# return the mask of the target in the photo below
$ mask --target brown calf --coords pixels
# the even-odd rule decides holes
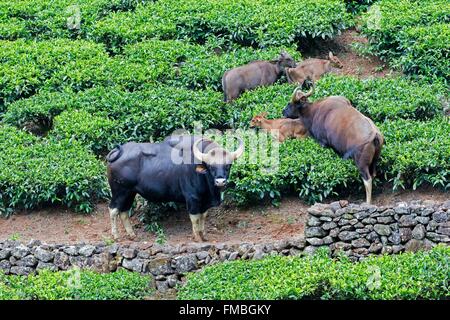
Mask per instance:
[[[366,191],[366,199],[367,203],[371,203],[372,185],[372,181],[376,174],[376,163],[379,158],[384,140],[383,136],[379,130],[371,120],[362,114],[352,106],[349,100],[341,96],[332,96],[312,103],[308,101],[308,97],[312,94],[314,87],[306,94],[301,91],[299,86],[294,92],[291,101],[283,111],[285,117],[294,119],[298,118],[302,120],[310,135],[324,147],[330,147],[337,153],[345,159],[352,158],[358,168],[363,180]]]
[[[287,53],[283,51],[277,60],[271,61],[254,61],[242,66],[226,71],[222,78],[222,85],[224,93],[224,101],[229,102],[237,98],[242,92],[261,86],[265,86],[273,84],[282,76],[286,67],[295,67],[296,65],[294,59]]]
[[[301,119],[285,119],[287,118],[268,120],[270,119],[266,119],[267,113],[265,112],[260,114],[253,117],[250,123],[250,127],[259,127],[268,131],[273,132],[270,130],[277,130],[278,134],[278,138],[279,142],[283,142],[286,139],[292,137],[292,138],[301,139],[305,138],[307,135],[307,129],[305,128]]]
[[[313,58],[302,61],[297,67],[293,68],[286,68],[285,72],[289,83],[295,83],[302,86],[305,80],[309,79],[315,82],[324,74],[329,73],[332,69],[332,67],[339,68],[343,68],[342,62],[335,56],[329,51],[329,59],[317,59]]]

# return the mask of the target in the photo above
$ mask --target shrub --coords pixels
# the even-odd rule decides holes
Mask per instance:
[[[404,0],[379,0],[363,17],[363,32],[368,36],[371,49],[382,58],[393,60],[393,64],[401,67],[407,72],[423,74],[430,76],[444,76],[448,82],[448,44],[448,23],[450,19],[450,3],[445,0],[428,0],[424,1]],[[421,65],[416,67],[416,63]]]
[[[355,14],[357,14],[363,11],[366,11],[370,6],[371,5],[377,1],[378,0],[345,0],[347,10],[352,13]]]
[[[178,299],[207,299],[230,300],[253,299],[355,299],[368,300],[417,299],[445,299],[450,296],[448,278],[448,263],[450,256],[450,246],[438,246],[427,252],[422,251],[415,253],[404,253],[396,255],[373,256],[354,264],[344,254],[336,260],[329,258],[326,250],[319,250],[314,256],[296,257],[274,256],[257,261],[238,261],[228,262],[207,267],[197,273],[187,275],[187,283],[179,290]]]
[[[265,47],[271,45],[287,45],[302,37],[331,37],[344,28],[352,24],[350,16],[345,10],[344,2],[340,0],[324,1],[301,0],[301,2],[289,0],[278,1],[266,0],[251,1],[247,0],[241,0],[232,2],[209,0],[200,2],[192,0],[175,1],[171,0],[162,0],[142,6],[138,6],[134,12],[115,13],[99,21],[93,29],[93,35],[97,40],[105,43],[114,50],[126,44],[152,38],[168,39],[175,38],[187,38],[201,44],[211,37],[218,37],[223,39],[229,44],[236,43],[241,45]],[[302,11],[299,15],[299,7]]]
[[[399,120],[390,122],[386,122],[380,125],[380,129],[385,134],[386,144],[382,152],[381,163],[386,179],[393,182],[394,189],[401,187],[411,187],[414,189],[424,183],[428,183],[434,186],[446,189],[450,189],[450,165],[449,161],[450,147],[450,123],[448,117],[438,117],[428,122]]]
[[[62,204],[81,212],[90,212],[96,200],[107,196],[105,173],[105,166],[76,141],[67,140],[55,141],[51,139],[40,139],[9,126],[1,125],[0,130],[0,146],[2,150],[0,157],[0,213],[8,215],[15,209],[30,209],[49,203]]]
[[[150,287],[150,277],[131,272],[121,269],[116,272],[110,273],[97,273],[93,271],[85,270],[73,270],[56,272],[52,272],[48,270],[41,270],[38,275],[20,276],[12,275],[6,276],[0,272],[0,300],[133,300],[142,299],[151,294],[153,290]]]

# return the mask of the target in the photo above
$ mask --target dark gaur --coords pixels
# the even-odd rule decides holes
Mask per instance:
[[[151,202],[167,202],[171,201],[185,203],[191,219],[194,237],[196,241],[203,241],[205,237],[204,227],[207,209],[220,205],[221,201],[220,191],[226,184],[233,161],[240,157],[244,151],[244,145],[242,140],[238,138],[240,144],[236,151],[230,152],[224,149],[213,141],[199,136],[183,135],[169,136],[162,143],[140,143],[130,142],[117,147],[110,152],[106,158],[108,162],[107,173],[112,195],[111,201],[109,205],[113,237],[118,239],[117,224],[117,219],[119,215],[129,236],[134,237],[135,235],[128,217],[128,213],[137,193]]]
[[[283,51],[280,55],[277,60],[269,61],[254,61],[242,66],[226,71],[222,78],[222,85],[224,93],[224,101],[227,102],[234,100],[245,91],[261,86],[265,86],[273,84],[283,75],[286,67],[295,67],[296,65],[295,61],[287,52]]]
[[[366,202],[371,203],[372,185],[372,181],[376,174],[376,164],[379,158],[384,140],[383,136],[372,120],[362,114],[352,106],[350,101],[344,97],[340,96],[333,96],[310,103],[307,98],[314,92],[314,85],[309,92],[305,94],[301,91],[299,87],[295,89],[291,100],[282,112],[285,117],[294,119],[298,118],[302,120],[304,125],[312,137],[321,145],[325,147],[330,147],[337,153],[345,159],[349,158],[353,159],[362,177],[366,191]]]

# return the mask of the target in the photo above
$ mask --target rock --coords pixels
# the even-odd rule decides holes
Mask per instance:
[[[230,254],[230,252],[226,250],[221,250],[219,253],[219,257],[220,261],[223,261],[227,260]]]
[[[142,272],[143,270],[144,261],[143,260],[139,258],[134,258],[136,259],[124,259],[122,262],[122,267],[123,267],[128,270],[136,272]]]
[[[370,246],[370,242],[367,240],[363,238],[358,238],[360,239],[356,239],[351,242],[352,246],[352,247],[357,248],[368,247]]]
[[[126,248],[128,249],[124,249],[121,254],[124,258],[129,259],[133,259],[135,258],[137,254],[136,249],[132,248]]]
[[[437,233],[442,234],[448,236],[450,236],[450,226],[439,226],[437,229]]]
[[[145,259],[149,259],[151,256],[150,252],[146,250],[145,251],[143,250],[144,251],[139,251],[137,255],[138,258]]]
[[[33,239],[29,241],[27,245],[30,249],[34,247],[37,247],[42,245],[42,242],[39,240],[35,240]]]
[[[331,236],[327,236],[322,239],[323,240],[323,244],[326,245],[333,243],[333,238]]]
[[[409,228],[400,228],[399,231],[402,243],[405,243],[412,239],[412,230]]]
[[[328,216],[321,216],[320,219],[321,222],[329,222],[333,221],[333,218]]]
[[[398,222],[399,227],[414,227],[417,223],[417,222],[414,215],[405,215],[401,216]]]
[[[9,274],[10,269],[11,267],[11,263],[7,260],[1,260],[0,263],[0,270],[3,270],[4,273]]]
[[[377,253],[381,252],[381,251],[383,247],[384,246],[380,243],[372,243],[369,248],[368,251],[371,253]]]
[[[37,247],[35,251],[35,257],[39,260],[43,262],[48,262],[54,259],[54,252],[50,252],[39,247]]]
[[[229,258],[228,256],[228,261],[232,261],[237,259],[239,254],[239,253],[235,251],[235,252],[230,253]]]
[[[380,238],[381,242],[385,247],[388,243],[389,242],[387,237],[386,236],[381,236]]]
[[[288,242],[285,240],[279,240],[274,242],[274,246],[275,250],[280,251],[284,250],[285,249],[289,246]]]
[[[169,275],[167,278],[167,283],[170,288],[175,288],[178,283],[179,283],[178,279],[176,275]]]
[[[394,222],[394,220],[392,216],[386,216],[384,217],[377,217],[377,222],[381,224],[389,224],[393,222]]]
[[[259,260],[263,258],[266,254],[261,250],[257,250],[254,252],[253,259],[254,260]]]
[[[359,237],[359,234],[357,232],[349,231],[344,231],[339,233],[338,238],[343,241],[349,241],[355,239]]]
[[[425,239],[423,240],[424,248],[425,250],[429,250],[436,246],[437,245],[433,242],[427,239]]]
[[[207,251],[199,251],[201,252],[197,252],[196,255],[199,260],[204,260],[209,256],[209,252]]]
[[[420,224],[419,224],[415,226],[412,232],[412,237],[415,239],[420,240],[424,239],[426,234],[426,230],[424,226]]]
[[[156,288],[159,292],[164,293],[168,291],[169,289],[169,285],[167,281],[156,281]]]
[[[64,248],[63,251],[67,254],[71,256],[76,256],[78,253],[78,251],[76,247],[74,246],[68,246]]]
[[[323,244],[323,240],[320,238],[307,238],[306,241],[312,245],[315,246],[319,246]]]
[[[78,252],[79,254],[85,257],[91,257],[95,250],[95,246],[89,245],[85,245],[80,248]]]
[[[327,235],[327,232],[321,228],[319,227],[310,227],[305,230],[305,236],[308,238],[312,238],[317,237],[321,238]]]
[[[389,236],[391,234],[391,230],[389,226],[384,225],[380,224],[376,224],[375,226],[374,224],[374,231],[378,234],[382,236]]]
[[[401,236],[399,231],[393,231],[391,235],[388,237],[388,241],[393,244],[395,245],[399,245],[401,242]]]
[[[362,220],[362,223],[367,225],[368,224],[372,225],[377,223],[377,220],[374,218],[369,218],[371,217],[367,218],[366,218]]]
[[[307,211],[310,215],[317,216],[321,216],[323,213],[323,211],[328,209],[330,211],[333,213],[333,211],[327,208],[329,208],[329,206],[327,205],[318,203],[314,205],[307,209]]]
[[[312,246],[308,246],[304,249],[304,253],[308,255],[313,255],[318,248],[319,247]]]
[[[441,206],[442,209],[448,211],[450,210],[450,200],[446,200]]]
[[[11,254],[11,250],[9,249],[2,249],[4,250],[0,250],[0,260],[5,260],[9,258]]]
[[[329,204],[330,208],[333,212],[337,211],[337,210],[342,208],[344,206],[342,206],[340,201],[335,201]],[[348,201],[347,204],[348,206]]]
[[[331,229],[329,233],[329,237],[330,236],[334,238],[337,237],[340,231],[340,229],[338,228],[333,228],[335,229]]]
[[[108,250],[109,253],[113,255],[114,255],[118,252],[119,248],[119,245],[117,243],[113,243],[115,244],[110,245],[107,250]]]
[[[437,228],[439,224],[436,221],[432,220],[428,223],[428,224],[426,228],[427,231],[436,231]]]
[[[352,248],[351,244],[343,242],[336,242],[330,245],[330,249],[334,251],[339,250],[348,250]]]
[[[27,275],[33,273],[34,271],[31,267],[21,266],[13,266],[10,268],[10,272],[11,274],[20,275]]]
[[[197,258],[195,254],[189,254],[183,256],[177,257],[174,259],[175,265],[174,267],[178,274],[179,273],[186,273],[197,269],[198,267],[197,262]]]
[[[433,213],[432,218],[434,222],[440,223],[448,221],[449,213],[447,212],[442,211],[438,211],[438,212]]]
[[[442,242],[446,243],[450,242],[450,237],[445,235],[432,232],[427,232],[426,237],[434,242],[438,243]]]
[[[56,252],[54,256],[54,262],[53,262],[55,266],[56,267],[61,270],[66,270],[68,269],[70,265],[69,256],[66,254],[62,252]]]
[[[40,270],[47,269],[51,271],[57,271],[58,269],[54,264],[41,261],[39,261],[38,266],[37,264],[36,270]]]
[[[346,219],[340,219],[338,223],[339,226],[342,226],[350,224],[350,220]]]
[[[394,251],[393,250],[391,246],[383,246],[382,251],[381,249],[381,254],[390,254]]]
[[[32,255],[27,255],[29,256],[24,257],[16,262],[16,265],[19,266],[30,267],[34,267],[36,266],[38,262],[36,258]]]
[[[396,245],[392,246],[392,253],[395,254],[396,254],[405,250],[405,247],[402,245]]]
[[[20,244],[11,250],[11,255],[18,259],[20,259],[28,255],[30,252],[29,248],[27,246]]]
[[[418,216],[414,219],[419,223],[425,225],[427,225],[428,224],[430,219],[428,218],[430,217],[426,217]]]
[[[433,213],[434,213],[435,210],[431,208],[426,208],[424,209],[420,212],[420,214],[421,216],[428,217]]]
[[[353,226],[357,229],[361,229],[364,228],[364,224],[363,224],[360,222],[357,223]]]
[[[393,208],[395,212],[396,213],[400,215],[405,215],[409,213],[408,207],[407,203],[403,202],[399,203],[398,204],[395,208]]]
[[[352,250],[356,255],[364,256],[368,254],[369,252],[367,248],[359,247],[361,248],[356,248]]]
[[[291,248],[290,250],[289,248],[289,256],[296,256],[300,254],[301,254],[302,251],[295,248]]]
[[[320,219],[314,216],[309,216],[307,223],[307,226],[316,227],[321,225],[323,223],[319,220]]]
[[[366,234],[370,232],[371,231],[367,228],[359,228],[355,230],[358,234]]]
[[[424,248],[424,244],[423,241],[415,239],[412,239],[408,241],[405,246],[405,251],[412,252],[416,252]]]
[[[302,249],[304,248],[306,243],[304,238],[302,237],[295,237],[297,238],[292,238],[288,241],[290,246],[298,249]]]

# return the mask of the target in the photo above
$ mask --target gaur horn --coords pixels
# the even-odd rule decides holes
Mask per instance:
[[[194,143],[193,148],[194,157],[203,162],[208,163],[209,159],[209,154],[201,152],[199,148],[198,149],[198,144],[204,140],[204,138],[200,138],[202,139],[199,139]]]
[[[310,90],[305,94],[303,95],[306,97],[308,97],[312,95],[314,91],[315,85],[313,81],[312,84],[312,85]]]
[[[238,137],[235,138],[239,141],[239,146],[236,151],[232,152],[231,155],[234,160],[235,160],[241,156],[243,154],[244,150],[244,143],[242,139]]]
[[[301,86],[299,86],[296,88],[295,89],[292,96],[291,101],[292,103],[296,103],[296,95],[298,91],[301,91]]]

